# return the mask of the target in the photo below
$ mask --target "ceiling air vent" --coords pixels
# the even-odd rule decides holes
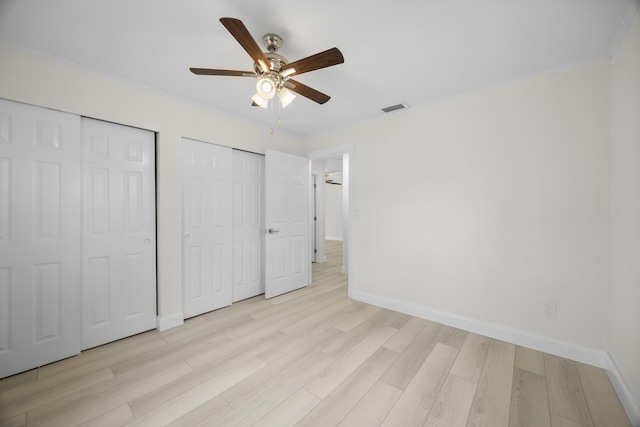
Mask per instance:
[[[401,104],[398,104],[390,106],[383,108],[382,109],[383,112],[388,113],[396,111],[407,108],[409,107],[405,104],[403,103],[399,103]]]

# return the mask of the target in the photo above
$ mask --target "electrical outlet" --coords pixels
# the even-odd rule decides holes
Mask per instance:
[[[555,320],[556,318],[556,303],[554,302],[547,302],[545,303],[544,304],[544,312],[543,314],[544,318],[550,319],[551,320]]]

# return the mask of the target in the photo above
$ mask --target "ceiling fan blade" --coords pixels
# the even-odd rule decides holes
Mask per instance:
[[[329,96],[310,87],[298,82],[294,80],[289,79],[285,85],[286,87],[302,96],[303,96],[319,104],[323,104],[330,100],[330,96]]]
[[[225,70],[218,69],[198,68],[190,68],[191,72],[198,75],[206,75],[229,76],[252,77],[255,77],[255,73],[250,71]]]
[[[253,60],[255,63],[259,63],[260,59],[267,65],[270,63],[266,56],[249,32],[244,24],[239,20],[234,18],[224,17],[219,20],[227,29],[245,50]]]
[[[340,50],[334,47],[325,51],[293,62],[285,65],[282,70],[282,72],[292,68],[296,70],[288,75],[296,75],[339,64],[344,63],[344,58]]]

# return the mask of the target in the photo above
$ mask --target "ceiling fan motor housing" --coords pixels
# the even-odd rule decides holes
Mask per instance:
[[[265,55],[269,61],[269,67],[271,71],[275,71],[277,73],[289,62],[280,54],[276,53],[282,45],[282,39],[279,35],[271,33],[263,35],[263,42],[267,50]],[[258,63],[254,63],[254,69],[258,75],[262,75],[263,71]]]
[[[287,59],[282,56],[276,53],[270,52],[266,52],[265,55],[269,61],[269,67],[271,71],[280,72],[281,69],[288,63]],[[262,74],[262,69],[258,63],[254,63],[254,69],[257,75]]]
[[[282,39],[279,35],[271,33],[268,33],[264,35],[262,39],[265,46],[269,52],[276,52],[282,45]]]

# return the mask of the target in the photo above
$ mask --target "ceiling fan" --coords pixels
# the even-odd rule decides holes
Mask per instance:
[[[266,109],[270,100],[276,95],[284,108],[295,98],[294,92],[319,104],[323,104],[330,100],[329,96],[290,78],[293,76],[343,63],[345,59],[339,49],[335,47],[305,58],[289,63],[284,57],[277,53],[282,44],[282,38],[276,34],[269,33],[263,36],[263,42],[268,52],[263,52],[242,22],[234,18],[224,17],[219,20],[250,56],[254,62],[254,71],[245,71],[199,68],[190,68],[191,72],[198,75],[207,75],[253,77],[258,79],[256,86],[257,93],[252,97],[253,104]]]

